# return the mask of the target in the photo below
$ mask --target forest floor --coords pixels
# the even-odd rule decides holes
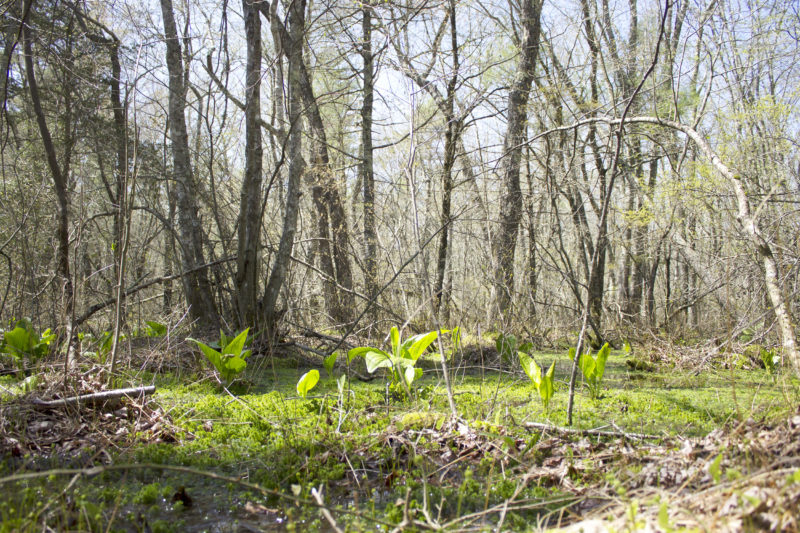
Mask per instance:
[[[8,375],[0,380],[0,531],[363,531],[367,530],[532,531],[562,528],[567,531],[723,531],[758,530],[797,531],[800,496],[800,382],[781,373],[708,365],[693,369],[655,361],[646,365],[630,364],[626,353],[611,352],[600,398],[593,401],[584,389],[577,391],[573,425],[566,431],[567,382],[571,363],[564,351],[533,354],[542,367],[556,361],[556,392],[546,412],[531,381],[517,367],[501,364],[495,350],[479,343],[469,347],[452,362],[451,379],[457,417],[452,414],[439,365],[423,359],[424,377],[415,382],[411,400],[393,395],[380,371],[368,382],[354,376],[340,388],[335,378],[348,371],[340,363],[328,377],[319,359],[291,345],[269,355],[253,354],[242,379],[225,389],[188,346],[137,346],[125,364],[129,374],[119,386],[156,385],[156,394],[110,402],[46,408],[32,400],[66,396],[58,367],[43,373],[31,393]],[[96,367],[88,365],[70,376],[72,394],[104,389]],[[306,399],[297,396],[297,378],[316,365],[323,378]]]

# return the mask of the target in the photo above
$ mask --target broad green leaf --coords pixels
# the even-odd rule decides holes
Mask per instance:
[[[339,394],[343,394],[345,389],[346,381],[346,375],[342,374],[337,380],[337,387]]]
[[[109,353],[113,346],[113,333],[109,332],[105,332],[103,335],[103,341],[98,349],[102,353]]]
[[[530,353],[531,349],[533,348],[533,344],[530,342],[526,342],[519,346],[518,349],[519,352]]]
[[[245,359],[250,356],[252,352],[248,349],[249,350],[245,350],[238,356],[242,359]]]
[[[239,356],[233,355],[235,356],[230,357],[225,360],[225,365],[226,369],[234,373],[239,373],[245,369],[247,365],[246,361]]]
[[[338,352],[334,352],[329,355],[323,360],[323,365],[328,375],[328,376],[332,376],[335,363],[338,356]]]
[[[404,376],[407,385],[410,387],[414,380],[416,376],[416,369],[412,366],[410,366],[405,369]]]
[[[392,352],[395,357],[400,357],[400,340],[399,331],[396,326],[392,326],[390,333],[390,338],[391,342]]]
[[[222,353],[225,354],[240,355],[244,347],[245,341],[246,341],[249,328],[247,328],[240,333],[223,348]]]
[[[576,352],[576,350],[573,346],[572,348],[570,348],[568,352],[568,356],[571,361],[574,360]]]
[[[354,359],[359,356],[363,356],[369,352],[377,350],[377,349],[370,347],[358,347],[352,349],[348,351],[347,359],[349,364]]]
[[[534,384],[538,384],[541,375],[540,373],[540,369],[533,359],[525,353],[519,352],[518,354],[520,361],[523,370],[529,378]]]
[[[409,357],[415,361],[421,356],[430,345],[438,336],[438,331],[433,331],[427,333],[414,336],[408,339],[402,346],[407,349]]]
[[[578,362],[580,368],[587,381],[594,383],[595,379],[595,361],[589,352],[581,355]]]
[[[391,356],[382,350],[370,349],[365,355],[365,359],[368,372],[373,373],[380,368],[392,368],[393,364]]]
[[[41,337],[40,342],[45,344],[48,345],[56,338],[56,334],[55,333],[51,333],[51,330],[52,329],[48,328],[42,333]]]
[[[193,339],[188,339],[195,342],[201,350],[206,357],[213,365],[219,372],[223,372],[225,368],[222,362],[222,355],[218,351],[203,343],[197,340]]]
[[[451,336],[452,348],[453,352],[458,352],[461,348],[461,331],[459,326],[456,326],[451,332]]]
[[[23,327],[17,326],[12,330],[5,333],[4,340],[7,346],[14,349],[18,354],[31,353],[33,346],[31,333]]]
[[[553,378],[554,376],[555,360],[546,372],[542,377],[542,380],[539,386],[539,392],[545,409],[548,409],[550,399],[551,399],[554,393],[554,382]]]
[[[547,377],[553,380],[555,367],[555,362],[554,360],[551,364],[551,365],[545,375]]]
[[[297,384],[297,392],[302,398],[306,398],[309,391],[316,385],[319,380],[319,373],[317,369],[313,369],[303,375],[299,380]]]
[[[159,337],[165,335],[167,332],[167,328],[165,325],[155,321],[145,321],[149,329],[148,334],[153,337]]]
[[[228,345],[233,338],[234,337],[228,337],[221,328],[220,330],[219,339],[219,350],[221,351],[224,347]]]
[[[400,357],[392,360],[393,364],[399,368],[403,368],[414,367],[417,362],[407,357]]]

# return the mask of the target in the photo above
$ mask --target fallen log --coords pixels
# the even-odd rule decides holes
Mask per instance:
[[[155,386],[138,387],[111,390],[59,399],[51,400],[47,400],[33,399],[32,402],[35,406],[45,408],[51,408],[89,403],[99,403],[124,397],[135,397],[149,395],[155,393]]]

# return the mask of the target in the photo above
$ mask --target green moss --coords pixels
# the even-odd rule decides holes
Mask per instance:
[[[249,392],[235,399],[208,381],[189,383],[170,375],[153,376],[158,386],[155,401],[161,403],[182,436],[179,442],[140,444],[114,461],[186,466],[236,478],[289,495],[293,484],[300,485],[304,495],[322,484],[327,503],[349,507],[388,522],[399,523],[404,507],[395,504],[409,493],[409,509],[418,514],[427,500],[428,510],[445,520],[500,504],[520,490],[516,497],[544,502],[534,511],[509,511],[505,528],[536,521],[564,503],[555,503],[566,495],[545,484],[520,485],[522,477],[531,464],[540,464],[550,452],[534,449],[542,434],[526,432],[523,421],[546,421],[558,425],[566,424],[567,383],[571,363],[564,353],[536,353],[536,361],[544,367],[556,361],[556,391],[547,414],[543,410],[533,387],[520,369],[514,374],[485,372],[483,376],[454,372],[453,386],[458,413],[467,423],[471,435],[461,438],[458,427],[449,425],[447,394],[433,366],[418,384],[429,393],[408,403],[386,401],[385,384],[379,380],[367,383],[352,380],[340,406],[335,383],[323,382],[319,386],[320,399],[299,401],[293,387],[304,370],[275,360],[275,368],[253,365]],[[702,435],[735,418],[773,419],[784,415],[800,400],[798,381],[782,377],[776,383],[766,371],[726,369],[693,375],[657,366],[654,373],[628,369],[625,353],[614,353],[609,357],[600,400],[592,401],[578,383],[575,405],[575,427],[588,428],[614,424],[628,431],[670,435]],[[209,508],[217,509],[231,523],[243,515],[245,502],[262,501],[266,507],[288,509],[286,527],[309,531],[320,516],[314,508],[296,508],[281,499],[217,480],[168,471],[138,470],[127,472],[110,472],[82,480],[71,488],[71,501],[81,502],[91,523],[83,524],[88,529],[105,529],[115,507],[122,505],[110,529],[121,529],[146,517],[151,529],[180,530],[175,519],[198,520]],[[0,502],[0,532],[41,529],[40,504],[63,492],[69,480],[56,478],[32,483],[11,492],[13,500]],[[185,485],[195,505],[181,509],[172,502],[173,488]],[[368,520],[341,515],[342,525],[354,531],[375,527]],[[600,479],[591,464],[585,464],[575,483],[588,483]],[[609,483],[622,489],[623,472],[610,472]],[[70,518],[66,505],[53,523],[54,530]]]

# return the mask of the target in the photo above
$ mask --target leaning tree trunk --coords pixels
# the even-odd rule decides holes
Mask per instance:
[[[182,267],[185,273],[182,279],[186,300],[189,306],[189,316],[201,327],[216,327],[219,321],[206,268],[201,268],[205,263],[202,242],[202,233],[195,194],[195,187],[190,160],[190,155],[185,117],[186,97],[186,88],[184,82],[188,67],[183,65],[180,45],[171,0],[160,0],[163,18],[166,44],[166,61],[169,74],[169,92],[168,105],[175,191],[181,246]]]
[[[679,131],[686,135],[710,161],[714,167],[730,184],[736,197],[738,209],[736,217],[745,233],[761,258],[763,263],[766,289],[780,327],[783,347],[796,374],[800,375],[800,352],[798,352],[797,339],[791,314],[783,296],[780,285],[780,270],[771,245],[762,233],[757,217],[752,211],[749,198],[742,182],[742,177],[732,171],[721,159],[701,134],[693,128],[678,122],[649,116],[639,116],[624,119],[626,124],[651,124]],[[592,122],[604,122],[610,124],[620,124],[620,119],[605,117],[596,117],[579,122],[573,127]]]
[[[257,317],[256,305],[258,293],[259,250],[262,215],[261,202],[263,150],[262,146],[260,108],[261,68],[261,26],[260,15],[252,0],[242,0],[247,46],[245,115],[245,172],[241,189],[239,218],[238,219],[238,242],[237,271],[235,280],[236,300],[238,311],[238,319],[241,326],[255,326]]]
[[[494,278],[495,303],[501,319],[509,312],[514,283],[514,258],[517,238],[522,212],[522,200],[520,182],[520,173],[522,146],[527,118],[527,105],[534,74],[534,70],[538,55],[542,0],[522,0],[521,5],[521,52],[516,75],[509,94],[507,118],[508,124],[504,141],[502,170],[504,190],[500,208],[500,226],[494,248],[495,273]]]
[[[337,322],[347,322],[350,318],[350,307],[339,303],[342,299],[339,290],[352,291],[353,285],[349,254],[349,233],[344,202],[330,165],[327,138],[320,109],[315,96],[310,76],[306,67],[302,60],[302,47],[300,48],[297,69],[297,97],[301,99],[309,126],[312,151],[310,177],[313,181],[312,196],[315,212],[319,217],[317,221],[319,238],[329,242],[333,264],[323,261],[321,269],[328,279],[325,280],[329,291],[333,291],[336,297],[326,298],[329,313]],[[293,42],[290,32],[272,10],[269,0],[261,0],[257,5],[265,17],[270,20],[273,33],[279,38],[281,52],[287,57],[296,52],[292,50]],[[305,24],[305,13],[296,12],[296,17],[302,17]]]

